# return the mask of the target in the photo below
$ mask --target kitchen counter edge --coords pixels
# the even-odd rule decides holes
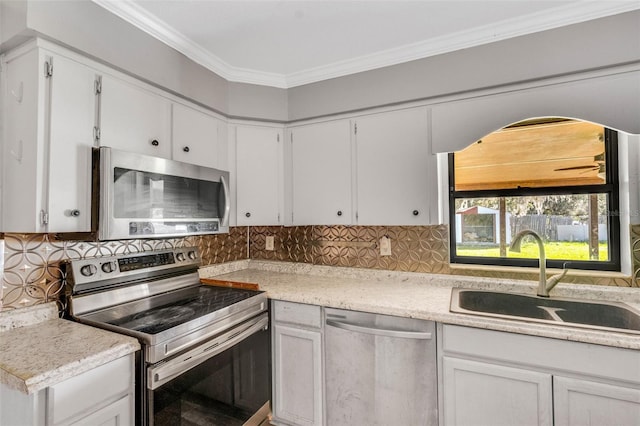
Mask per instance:
[[[32,394],[119,358],[135,352],[141,348],[137,339],[67,320],[58,318],[57,305],[53,303],[27,308],[0,312],[0,384],[27,394]]]

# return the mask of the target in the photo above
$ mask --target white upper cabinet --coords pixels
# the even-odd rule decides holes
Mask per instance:
[[[95,121],[96,98],[94,86],[96,76],[95,71],[85,66],[62,57],[53,58],[54,74],[51,79],[49,174],[49,232],[74,232],[91,230],[91,150],[94,145],[93,132]]]
[[[100,145],[157,157],[170,158],[172,153],[171,142],[171,104],[170,100],[136,85],[105,74],[102,78],[100,98]]]
[[[436,157],[431,154],[428,135],[428,112],[426,108],[414,108],[365,116],[357,119],[355,137],[357,157],[356,175],[357,199],[356,217],[358,225],[425,225],[430,223],[430,203],[438,203],[434,197],[436,185]]]
[[[3,188],[3,232],[91,232],[91,149],[94,143],[93,129],[95,125],[96,102],[95,89],[95,72],[90,68],[69,58],[36,47],[35,42],[32,47],[13,52],[5,58],[4,86],[7,92],[3,97],[5,136],[3,159],[3,180],[9,184]]]
[[[236,126],[236,167],[237,225],[241,226],[256,225],[281,225],[283,218],[282,210],[283,202],[282,192],[283,184],[283,170],[282,166],[283,156],[283,133],[282,128],[247,126]]]
[[[349,224],[353,223],[352,210],[352,164],[351,125],[349,120],[344,119],[290,128],[291,146],[291,191],[292,225],[316,225]]]
[[[179,161],[208,167],[219,168],[219,143],[223,139],[222,135],[224,123],[213,115],[179,103],[172,103],[172,133],[173,159]]]

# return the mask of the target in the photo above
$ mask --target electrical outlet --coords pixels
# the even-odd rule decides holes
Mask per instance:
[[[384,236],[382,237],[381,237],[379,242],[380,254],[382,256],[389,256],[392,254],[391,251],[391,241],[388,237]]]
[[[274,249],[274,236],[266,236],[265,247],[265,249],[269,251],[273,251]]]

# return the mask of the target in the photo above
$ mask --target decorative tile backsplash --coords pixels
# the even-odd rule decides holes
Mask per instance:
[[[250,227],[249,252],[252,259],[293,261],[324,265],[355,267],[401,271],[449,274],[448,226],[444,225],[432,226],[334,226],[274,227]],[[380,256],[379,242],[382,237],[390,238],[392,248],[390,256]],[[267,235],[274,236],[275,250],[269,252],[264,248]]]
[[[640,287],[640,225],[631,225],[631,241],[632,267],[633,272],[632,279],[633,287]]]
[[[515,272],[507,270],[460,268],[451,267],[449,263],[449,234],[447,225],[430,226],[362,226],[232,227],[228,234],[157,240],[131,240],[100,242],[72,241],[60,241],[50,234],[5,234],[4,271],[0,309],[11,309],[58,300],[61,308],[62,279],[61,262],[65,260],[186,246],[199,246],[204,265],[247,259],[275,260],[317,264],[427,273],[456,274],[488,277],[538,280],[535,271]],[[563,282],[640,287],[640,225],[633,225],[630,230],[633,273],[631,277],[581,276],[568,276]],[[392,256],[381,256],[378,244],[384,235],[391,240]],[[267,236],[274,236],[274,251],[265,250]]]
[[[17,308],[53,301],[62,303],[60,297],[63,293],[61,264],[64,260],[132,253],[176,247],[199,246],[204,265],[247,259],[247,243],[248,227],[235,227],[227,234],[211,235],[171,239],[149,240],[130,240],[95,242],[77,241],[64,241],[56,240],[54,234],[5,234],[4,270],[1,295],[1,309]]]

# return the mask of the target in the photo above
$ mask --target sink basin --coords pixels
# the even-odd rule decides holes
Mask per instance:
[[[450,308],[451,312],[471,314],[501,318],[517,319],[538,322],[570,325],[580,327],[629,333],[640,334],[640,313],[624,303],[592,301],[562,298],[547,298],[530,295],[481,290],[461,289],[453,289]]]

